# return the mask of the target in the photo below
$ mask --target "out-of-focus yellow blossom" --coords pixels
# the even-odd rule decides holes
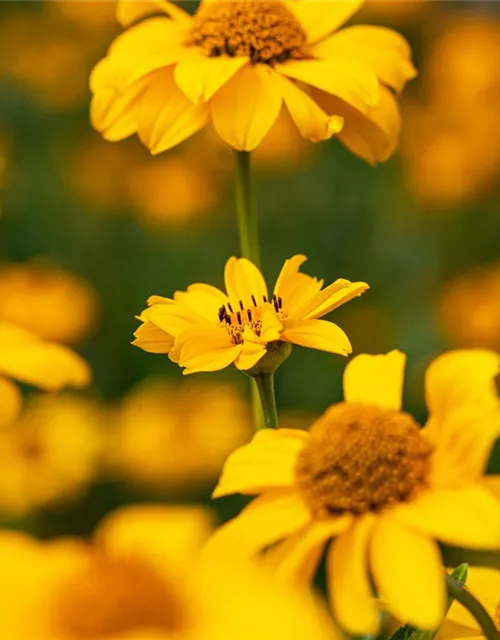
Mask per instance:
[[[215,480],[220,473],[225,460],[230,453],[250,439],[252,431],[248,406],[233,387],[228,385],[190,382],[181,385],[173,385],[161,380],[154,380],[142,384],[127,397],[117,412],[109,439],[109,463],[112,470],[129,482],[164,492],[195,489]]]
[[[216,562],[197,565],[196,560],[201,543],[209,531],[208,514],[201,509],[153,507],[142,506],[114,513],[100,525],[92,545],[80,544],[76,541],[41,543],[13,533],[0,534],[0,590],[4,592],[0,631],[1,637],[22,639],[55,638],[59,640],[197,640],[274,640],[281,637],[291,640],[333,640],[337,637],[323,608],[309,594],[277,583],[264,569],[248,562],[234,562],[223,555]]]
[[[385,20],[390,20],[399,23],[410,21],[419,16],[429,5],[429,0],[366,0],[362,12],[361,17],[370,17],[374,18],[379,17]]]
[[[496,624],[498,630],[500,633],[500,571],[495,569],[480,567],[469,567],[466,586],[475,597],[480,601]],[[440,640],[456,640],[468,638],[480,640],[484,637],[476,619],[461,605],[456,601],[454,601],[437,637]]]
[[[328,139],[336,134],[351,151],[372,163],[386,160],[395,149],[400,129],[400,114],[395,96],[415,74],[408,42],[397,33],[381,27],[359,26],[338,30],[363,4],[362,0],[239,1],[203,1],[193,17],[168,0],[156,2],[130,2],[118,0],[117,17],[127,30],[114,41],[107,55],[95,68],[91,77],[92,100],[91,117],[94,126],[106,139],[116,141],[136,133],[154,155],[175,146],[212,122],[221,138],[234,149],[248,151],[257,147],[274,124],[282,108],[287,108],[302,137],[315,142]]]
[[[48,391],[56,391],[66,387],[82,387],[87,385],[91,378],[91,372],[86,362],[79,356],[65,346],[42,340],[37,336],[15,325],[5,322],[0,322],[0,424],[12,421],[17,415],[21,406],[21,396],[17,387],[11,382],[11,378],[27,384],[36,386]]]
[[[313,424],[309,432],[265,429],[257,434],[251,442],[230,456],[213,496],[234,494],[260,494],[241,514],[217,531],[208,544],[206,553],[231,552],[250,555],[276,544],[269,557],[284,580],[310,581],[327,542],[335,537],[327,558],[328,591],[338,622],[352,635],[376,634],[379,626],[379,615],[372,591],[372,581],[395,616],[423,629],[436,629],[444,616],[446,599],[444,568],[436,540],[460,547],[500,549],[500,476],[484,476],[490,452],[500,432],[500,403],[494,381],[500,367],[500,355],[489,350],[452,351],[436,359],[426,371],[426,397],[430,415],[424,430],[401,408],[405,355],[396,351],[381,356],[359,355],[349,362],[344,373],[344,403],[335,404]]]
[[[20,264],[0,264],[0,321],[10,322],[33,332],[44,339],[68,343],[75,343],[85,337],[94,325],[96,313],[96,294],[87,282],[69,272],[48,264],[34,261],[30,263]]]
[[[445,335],[449,338],[453,345],[463,347],[484,347],[500,350],[500,263],[495,263],[488,266],[483,266],[461,275],[446,285],[438,309],[438,321]]]
[[[172,300],[154,295],[148,301],[149,307],[139,316],[143,323],[136,332],[133,344],[149,352],[169,354],[170,359],[184,368],[184,374],[206,371],[216,371],[233,364],[242,371],[251,369],[273,348],[284,342],[347,356],[353,350],[346,335],[336,324],[319,319],[367,290],[368,284],[339,279],[323,289],[324,282],[298,271],[307,258],[302,255],[297,255],[285,261],[271,296],[260,270],[248,259],[231,257],[226,263],[224,277],[227,294],[210,285],[197,283],[189,286],[187,291],[176,291]]]
[[[102,31],[105,30],[112,32],[116,30],[115,3],[108,0],[90,0],[70,2],[66,0],[50,0],[47,4],[48,11],[57,18],[65,21],[70,24],[74,28],[84,29],[94,33],[98,32],[102,39]]]
[[[145,222],[155,226],[167,226],[187,223],[215,208],[220,196],[218,186],[210,169],[193,157],[179,154],[160,159],[151,160],[138,164],[130,170],[127,181],[132,203],[139,215]]]
[[[39,508],[73,499],[80,494],[94,477],[103,448],[102,413],[96,405],[83,400],[64,395],[60,396],[40,396],[30,401],[16,420],[0,430],[0,513],[4,516],[19,516]]]

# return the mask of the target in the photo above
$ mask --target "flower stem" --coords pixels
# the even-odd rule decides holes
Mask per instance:
[[[257,375],[253,377],[257,387],[264,415],[264,427],[277,429],[279,426],[274,387],[274,374],[271,373],[267,374]]]
[[[499,640],[499,634],[493,621],[480,602],[465,588],[455,579],[451,576],[447,574],[446,579],[449,596],[455,599],[467,609],[475,619],[481,628],[484,636],[488,640]]]

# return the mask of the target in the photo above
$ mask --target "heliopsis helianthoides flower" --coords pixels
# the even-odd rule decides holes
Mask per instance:
[[[401,408],[405,355],[395,350],[386,355],[358,355],[347,365],[344,377],[344,402],[332,406],[307,432],[288,430],[265,430],[229,457],[214,496],[236,493],[261,495],[214,535],[206,550],[208,555],[222,548],[249,555],[272,546],[268,556],[286,580],[311,578],[328,539],[335,538],[327,557],[329,592],[333,610],[340,625],[354,635],[374,634],[378,628],[378,612],[371,584],[396,617],[424,629],[436,629],[444,614],[446,600],[444,570],[437,541],[468,548],[500,549],[500,495],[496,495],[498,476],[484,476],[487,459],[500,430],[500,403],[493,381],[499,370],[500,356],[488,350],[452,351],[436,359],[426,371],[426,397],[430,417],[423,429]]]
[[[127,31],[116,38],[107,55],[95,68],[91,77],[92,100],[91,117],[94,126],[106,139],[115,141],[136,133],[153,154],[159,153],[178,144],[212,121],[219,135],[234,149],[248,151],[256,148],[275,122],[283,107],[288,110],[302,136],[315,142],[327,139],[336,134],[349,149],[372,163],[387,159],[395,148],[400,128],[400,114],[395,96],[415,74],[408,42],[396,32],[380,27],[356,26],[337,31],[363,4],[363,0],[204,0],[193,17],[168,0],[134,2],[119,0],[116,16]]]
[[[25,535],[4,532],[0,534],[2,613],[0,620],[1,638],[25,639],[54,638],[61,640],[256,640],[275,640],[282,637],[292,640],[334,640],[338,638],[324,609],[305,592],[278,583],[265,569],[248,562],[230,563],[222,556],[217,562],[198,565],[197,559],[201,545],[210,532],[210,517],[202,508],[178,507],[174,508],[141,506],[125,509],[110,515],[99,527],[91,544],[69,539],[42,543]]]
[[[252,369],[268,351],[275,353],[281,343],[291,343],[347,356],[352,350],[347,336],[336,324],[318,319],[368,289],[367,283],[339,279],[323,289],[323,281],[299,272],[299,268],[306,260],[305,256],[297,255],[286,261],[278,277],[272,297],[259,269],[247,259],[231,257],[226,263],[224,277],[227,294],[208,284],[193,284],[185,291],[175,293],[173,300],[153,295],[148,301],[151,306],[140,315],[143,322],[135,334],[134,344],[144,350],[156,353],[168,353],[170,358],[184,368],[184,374],[222,369],[234,363],[237,368],[244,371]]]
[[[481,603],[495,623],[500,633],[500,570],[482,567],[469,567],[466,585],[468,589]],[[482,631],[474,617],[461,605],[456,601],[454,601],[440,630],[437,640],[456,640],[468,638],[479,640],[484,637]]]
[[[19,389],[11,382],[11,378],[27,384],[36,386],[47,391],[57,391],[64,387],[82,387],[89,383],[91,376],[90,369],[83,359],[67,347],[43,340],[28,331],[17,326],[6,322],[0,322],[0,424],[8,423],[16,417],[21,407],[21,395]]]

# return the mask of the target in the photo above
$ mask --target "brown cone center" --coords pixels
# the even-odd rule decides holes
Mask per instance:
[[[425,486],[429,468],[429,460],[432,448],[421,432],[419,426],[411,416],[403,412],[375,407],[340,403],[332,407],[311,429],[311,439],[300,455],[296,469],[297,481],[309,505],[317,517],[328,517],[349,513],[359,515],[371,511],[376,512],[388,505],[408,500],[420,489]]]

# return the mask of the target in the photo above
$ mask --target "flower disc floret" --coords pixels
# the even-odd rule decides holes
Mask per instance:
[[[298,21],[285,5],[272,1],[239,1],[206,3],[196,16],[186,44],[200,47],[212,57],[227,55],[231,57],[246,56],[254,63],[265,63],[269,64],[285,62],[286,60],[303,58],[307,35]]]

